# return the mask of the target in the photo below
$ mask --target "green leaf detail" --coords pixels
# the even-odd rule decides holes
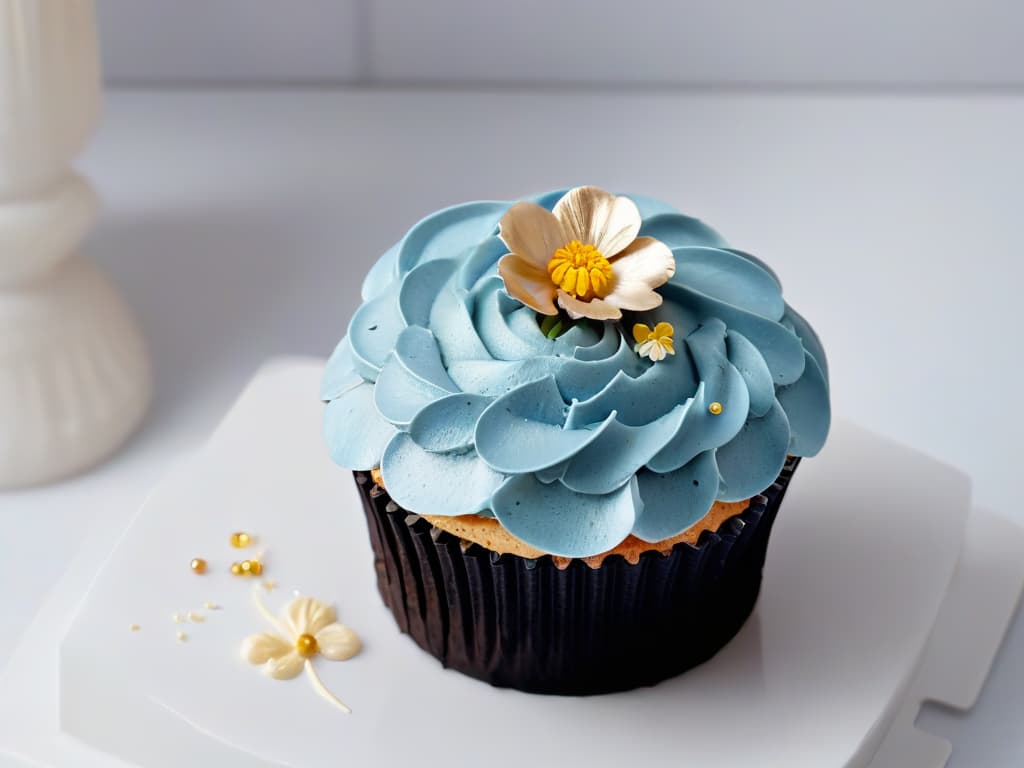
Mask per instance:
[[[544,315],[539,328],[546,337],[551,338],[550,333],[552,329],[559,321],[559,317],[556,315]]]

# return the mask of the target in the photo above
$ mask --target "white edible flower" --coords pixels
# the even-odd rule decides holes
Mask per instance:
[[[247,637],[242,644],[241,655],[249,663],[261,665],[265,674],[277,680],[293,679],[305,670],[319,693],[347,713],[352,711],[326,689],[316,672],[312,662],[317,655],[332,661],[348,660],[361,651],[361,641],[354,631],[336,621],[335,609],[311,597],[299,596],[287,606],[283,622],[276,619],[265,607],[254,592],[256,605],[279,632],[263,632]]]
[[[642,224],[639,210],[631,200],[592,186],[570,189],[550,211],[532,202],[520,202],[509,209],[500,222],[500,237],[511,252],[499,261],[498,270],[510,295],[544,315],[557,315],[559,305],[574,319],[585,317],[598,320],[620,319],[623,310],[642,311],[653,309],[662,303],[662,297],[654,289],[664,284],[675,272],[675,259],[666,244],[650,237],[636,237]]]

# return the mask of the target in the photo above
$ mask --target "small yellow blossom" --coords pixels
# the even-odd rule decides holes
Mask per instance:
[[[632,332],[636,343],[634,348],[638,355],[648,358],[656,362],[664,359],[668,355],[674,355],[673,339],[674,329],[670,323],[660,321],[653,330],[645,324],[639,322],[633,326]]]

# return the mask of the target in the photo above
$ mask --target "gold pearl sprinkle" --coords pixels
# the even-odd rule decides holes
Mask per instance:
[[[714,401],[709,406],[709,412],[714,415],[720,415],[723,411],[723,407],[720,402]]]
[[[234,563],[231,565],[231,574],[238,576],[260,576],[263,572],[264,567],[261,561],[256,559],[252,559]]]
[[[310,658],[318,653],[318,641],[312,634],[302,634],[297,638],[295,643],[296,651],[302,658]]]
[[[193,572],[199,575],[205,574],[207,570],[207,560],[200,558],[195,558],[191,560],[190,567]]]
[[[230,541],[231,546],[239,549],[248,547],[252,541],[252,537],[247,532],[241,531],[243,532],[236,532],[231,534]]]

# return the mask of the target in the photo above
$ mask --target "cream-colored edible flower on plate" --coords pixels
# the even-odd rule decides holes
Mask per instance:
[[[500,237],[511,252],[500,260],[498,268],[509,294],[543,315],[557,315],[559,305],[574,319],[584,317],[600,320],[619,319],[623,310],[641,311],[653,309],[662,303],[662,298],[655,290],[675,273],[675,261],[669,247],[652,237],[636,237],[642,224],[639,210],[631,200],[592,186],[570,189],[550,211],[532,202],[520,202],[509,209],[500,222]]]
[[[638,323],[634,325],[632,331],[635,342],[634,350],[642,357],[646,357],[656,362],[664,359],[668,355],[674,355],[673,339],[674,329],[670,323],[660,322],[652,329],[644,323]]]
[[[335,609],[313,598],[300,596],[287,605],[283,623],[270,613],[254,590],[253,597],[259,609],[278,632],[263,632],[246,637],[240,653],[247,662],[262,666],[264,673],[277,680],[290,680],[306,671],[317,692],[347,713],[352,711],[325,688],[313,665],[313,659],[319,656],[332,661],[348,660],[361,651],[361,641],[353,630],[336,622]]]

